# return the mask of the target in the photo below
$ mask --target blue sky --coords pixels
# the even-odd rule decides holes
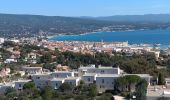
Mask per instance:
[[[40,15],[59,16],[102,16],[121,15],[127,15],[156,14],[165,14],[169,13],[170,15],[170,0],[0,0],[0,13],[20,14],[33,14]]]

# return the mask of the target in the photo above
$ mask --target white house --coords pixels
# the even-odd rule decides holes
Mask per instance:
[[[32,80],[17,80],[19,81],[15,81],[15,89],[18,90],[22,90],[24,85],[25,84],[31,81]]]
[[[17,62],[17,60],[13,58],[8,58],[10,59],[6,59],[4,62],[4,63],[8,63]]]
[[[52,78],[50,74],[51,73],[43,73],[41,74],[35,74],[31,75],[31,78],[34,82],[34,80],[47,79],[51,79]]]
[[[61,78],[74,77],[74,72],[64,71],[55,71],[57,72],[52,72],[51,75],[53,78]]]
[[[0,38],[0,44],[3,44],[5,40],[4,38]]]
[[[45,87],[46,86],[51,86],[51,81],[50,80],[52,79],[37,79],[39,80],[34,80],[35,86],[39,89],[41,89]]]
[[[31,54],[30,52],[27,56],[26,62],[27,61],[30,63],[36,64],[37,62],[37,57],[36,53],[31,52]]]
[[[96,80],[97,74],[95,73],[88,73],[82,76],[82,80],[87,84],[94,83]]]
[[[70,77],[66,78],[64,82],[69,84],[73,86],[78,86],[81,78],[79,77]]]
[[[51,80],[51,87],[54,89],[58,89],[64,82],[64,78],[54,78],[52,79]]]
[[[26,72],[24,73],[33,74],[40,74],[44,71],[42,71],[42,67],[23,67],[22,70]]]
[[[114,67],[104,66],[100,66],[97,68],[96,69],[95,65],[91,65],[93,66],[81,67],[79,69],[78,68],[79,76],[85,75],[83,74],[90,73],[103,74],[120,74],[121,71],[119,67]]]
[[[96,68],[95,67],[95,65],[89,65],[87,66],[83,67],[85,66],[80,66],[80,69],[79,67],[78,72],[79,76],[81,76],[85,74],[88,70]]]
[[[0,83],[0,94],[4,94],[8,88],[14,88],[15,84],[13,83]]]
[[[107,90],[113,90],[114,88],[114,84],[115,78],[116,80],[119,76],[120,78],[120,75],[114,74],[98,74],[96,78],[96,83],[99,93],[105,92]]]

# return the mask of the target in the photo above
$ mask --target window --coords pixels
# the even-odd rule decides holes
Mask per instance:
[[[56,88],[58,85],[58,83],[56,83]]]
[[[19,84],[19,87],[21,87],[21,84]]]
[[[104,79],[102,79],[102,83],[104,83]]]
[[[88,78],[89,83],[90,82],[90,78]]]

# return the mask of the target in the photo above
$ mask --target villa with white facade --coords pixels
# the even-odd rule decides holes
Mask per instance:
[[[81,80],[82,80],[86,83],[84,84],[90,84],[95,83],[99,92],[100,93],[104,92],[107,90],[112,90],[114,89],[115,79],[118,79],[116,78],[128,75],[135,75],[139,76],[144,79],[149,83],[150,83],[150,80],[151,76],[147,74],[122,74],[122,73],[119,67],[99,66],[98,68],[94,65],[90,65],[88,66],[84,66],[79,68],[77,72],[69,71],[64,71],[46,72],[41,72],[42,70],[42,68],[27,68],[26,66],[25,71],[29,73],[30,73],[31,77],[32,81],[35,83],[36,87],[40,89],[46,87],[44,86],[49,86],[53,88],[54,89],[58,89],[63,83],[67,83],[73,86],[78,86]],[[15,82],[15,89],[18,90],[22,90],[24,84],[31,81],[31,80],[20,80]],[[75,72],[77,74],[78,72],[78,76],[75,76]]]

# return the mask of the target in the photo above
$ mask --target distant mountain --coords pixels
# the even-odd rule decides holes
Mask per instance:
[[[102,20],[108,21],[121,22],[154,22],[165,23],[169,23],[170,21],[170,14],[148,14],[144,15],[120,15],[112,16],[98,17],[93,18],[93,19]]]
[[[88,16],[80,17],[72,17],[52,16],[31,15],[26,15],[6,14],[0,14],[0,37],[27,37],[44,35],[63,34],[78,34],[90,32],[113,31],[121,31],[139,29],[149,29],[164,28],[168,28],[170,27],[170,23],[164,23],[166,22],[170,22],[170,15],[148,15],[120,16],[99,17],[86,17]],[[160,22],[158,23],[154,24],[156,23],[155,22]],[[154,23],[150,23],[150,22],[154,22]]]
[[[112,22],[104,21],[100,21],[92,19],[73,18],[71,17],[54,16],[50,16],[32,15],[24,15],[6,14],[0,14],[0,36],[12,36],[10,37],[18,36],[31,36],[43,34],[56,34],[60,33],[69,34],[78,34],[88,32],[92,32],[103,27],[113,25],[113,23]]]

